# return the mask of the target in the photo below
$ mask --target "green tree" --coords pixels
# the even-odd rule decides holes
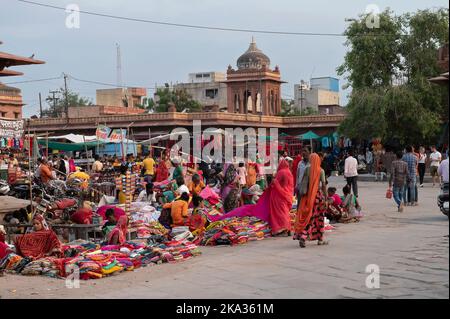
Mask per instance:
[[[448,42],[448,9],[440,9],[435,11],[427,10],[396,16],[388,9],[380,15],[380,29],[370,29],[366,27],[364,14],[346,29],[348,51],[343,64],[336,69],[339,75],[345,75],[352,90],[347,108],[348,115],[339,128],[340,132],[352,138],[369,139],[380,136],[384,141],[395,140],[405,143],[415,143],[435,142],[444,121],[448,119],[448,92],[441,87],[431,84],[427,79],[442,73],[437,64],[437,49]]]
[[[192,99],[192,96],[184,89],[170,89],[167,84],[165,88],[158,88],[155,95],[155,99],[148,99],[145,105],[148,110],[154,112],[167,112],[170,103],[174,103],[176,107],[177,112],[198,112],[202,110],[201,104],[197,101]]]
[[[351,48],[347,53],[343,64],[337,68],[338,75],[345,75],[349,85],[354,89],[373,87],[381,87],[390,85],[397,69],[401,69],[401,61],[399,53],[401,45],[402,18],[395,16],[391,10],[386,10],[379,15],[380,21],[380,28],[367,28],[366,23],[367,15],[360,15],[359,19],[351,23],[344,33],[347,38],[345,45]]]

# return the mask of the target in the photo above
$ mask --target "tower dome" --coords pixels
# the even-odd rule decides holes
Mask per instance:
[[[270,60],[256,45],[254,38],[252,38],[252,42],[250,43],[249,47],[246,52],[239,57],[237,61],[237,65],[238,69],[261,69],[263,65],[270,66]]]

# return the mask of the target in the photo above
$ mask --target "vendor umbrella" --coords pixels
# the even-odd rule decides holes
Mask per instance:
[[[313,152],[313,145],[312,140],[320,138],[320,136],[315,133],[311,130],[307,132],[298,136],[302,140],[310,140],[310,144]]]

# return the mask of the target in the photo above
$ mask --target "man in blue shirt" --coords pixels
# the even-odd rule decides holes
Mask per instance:
[[[402,160],[406,162],[408,167],[408,179],[405,190],[405,194],[410,195],[404,197],[405,205],[413,206],[417,206],[418,204],[417,202],[418,194],[416,194],[417,189],[416,186],[417,169],[418,163],[418,159],[414,153],[412,146],[406,146],[406,153],[403,157]]]

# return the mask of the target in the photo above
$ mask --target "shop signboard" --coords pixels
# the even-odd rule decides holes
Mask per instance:
[[[0,137],[5,138],[20,138],[23,136],[24,130],[24,126],[23,121],[19,120],[20,121],[0,120]]]
[[[108,137],[111,131],[112,130],[108,127],[103,125],[99,125],[97,128],[96,133],[97,140],[101,141],[102,142],[108,142]]]

